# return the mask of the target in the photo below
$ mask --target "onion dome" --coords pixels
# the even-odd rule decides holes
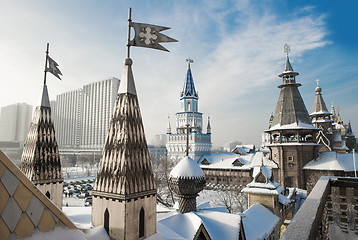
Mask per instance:
[[[184,213],[192,211],[196,211],[196,198],[198,194],[205,186],[206,178],[204,173],[200,167],[193,159],[188,156],[186,156],[174,167],[170,173],[169,180],[170,188],[176,193],[179,198],[179,212]]]

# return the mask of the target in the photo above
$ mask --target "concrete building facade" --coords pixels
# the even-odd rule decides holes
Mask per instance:
[[[32,116],[32,112],[33,106],[25,103],[19,103],[10,105],[1,108],[0,123],[0,141],[17,141],[21,142],[25,141],[29,128],[31,121]]]
[[[106,80],[88,84],[79,89],[61,94],[56,97],[55,120],[56,131],[58,134],[58,144],[61,149],[102,149],[105,141],[111,116],[113,112],[113,108],[119,86],[119,79],[115,78],[111,78]]]

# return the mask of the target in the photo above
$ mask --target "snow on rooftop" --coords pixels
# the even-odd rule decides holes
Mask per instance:
[[[25,240],[80,240],[99,240],[97,239],[106,240],[110,240],[110,239],[106,231],[103,227],[97,227],[86,231],[85,233],[78,229],[73,229],[63,228],[59,226],[56,226],[52,231],[46,232],[40,232],[39,230],[35,230],[35,232],[29,238],[25,238]]]
[[[350,171],[354,171],[353,154],[354,153],[337,153],[333,151],[329,152],[320,152],[316,160],[313,160],[308,163],[304,166],[304,169],[323,170],[336,170],[348,172]],[[356,164],[357,168],[358,166],[358,154],[355,154]]]
[[[191,157],[187,156],[186,156],[174,167],[170,173],[170,177],[175,177],[180,178],[178,177],[195,178],[205,178],[205,174],[204,173],[200,167]]]
[[[263,174],[264,174],[267,179],[270,179],[272,174],[272,172],[271,168],[264,166],[256,166],[258,167],[254,167],[252,176],[254,179],[261,170]]]
[[[159,221],[162,224],[176,233],[185,239],[193,239],[196,233],[202,222],[201,219],[191,212],[183,214],[179,213],[178,213],[172,216]]]
[[[92,207],[67,207],[63,206],[62,210],[67,216],[76,226],[77,227],[83,229],[87,229],[91,228],[91,221]]]
[[[279,195],[283,190],[284,189],[280,186],[275,187],[277,188],[273,188],[274,185],[270,183],[266,184],[262,183],[249,183],[243,190],[242,188],[242,192],[247,193],[267,194],[270,195]],[[277,182],[276,184],[278,184]]]
[[[313,112],[309,115],[321,114],[319,115],[323,114],[327,114],[331,115],[331,113],[327,111],[323,110],[321,110],[319,111]]]
[[[202,211],[191,212],[183,214],[179,213],[168,218],[162,220],[157,223],[161,224],[165,226],[161,229],[157,228],[159,236],[166,236],[161,230],[167,231],[169,229],[173,231],[184,239],[193,239],[198,230],[201,225],[205,225],[204,226],[210,236],[212,240],[219,239],[217,240],[226,239],[238,239],[240,228],[240,221],[241,217],[239,215],[207,210],[200,210]],[[174,239],[172,238],[160,238],[163,239]],[[149,238],[152,239],[158,239],[156,238]]]
[[[277,168],[277,165],[272,161],[266,157],[264,152],[257,152],[253,154],[242,155],[230,152],[231,153],[212,153],[209,155],[205,155],[199,159],[200,167],[203,169],[244,169],[248,170],[255,166],[261,166],[263,160],[264,165],[273,168]],[[232,164],[237,160],[241,162],[243,166],[236,166]],[[201,163],[205,159],[211,164],[207,165]]]
[[[296,123],[296,122],[294,123],[285,125],[281,125],[280,123],[273,126],[269,129],[270,131],[272,130],[295,129],[312,129],[316,130],[318,129],[311,124],[309,124],[301,122]]]
[[[281,194],[279,194],[279,202],[284,205],[287,206],[292,202],[288,199],[289,198]]]
[[[242,217],[242,222],[245,234],[246,239],[267,239],[279,221],[279,217],[275,215],[269,210],[263,206],[259,204],[254,204],[242,214],[243,218]]]

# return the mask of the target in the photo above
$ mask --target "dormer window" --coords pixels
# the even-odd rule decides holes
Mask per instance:
[[[203,165],[210,165],[210,163],[206,158],[200,163]]]
[[[233,164],[231,165],[235,166],[239,166],[239,167],[243,166],[243,163],[238,159],[237,159],[231,163]]]

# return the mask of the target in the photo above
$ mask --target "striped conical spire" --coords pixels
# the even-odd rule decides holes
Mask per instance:
[[[128,57],[126,60],[119,91],[110,125],[101,160],[99,166],[94,187],[93,196],[101,196],[110,197],[116,199],[131,199],[156,193],[156,189],[148,151],[140,110],[136,92],[132,70],[132,60]]]
[[[47,87],[48,86],[44,85],[41,103],[42,104],[35,109],[33,120],[30,126],[29,132],[27,136],[22,155],[21,160],[20,168],[28,178],[36,184],[57,181],[63,181],[60,158],[59,157],[58,147],[55,135],[55,131],[53,122],[51,118],[51,109],[48,96]]]
[[[198,98],[198,95],[195,89],[194,81],[192,75],[190,65],[190,61],[188,64],[188,68],[187,73],[186,80],[184,84],[183,91],[181,93],[181,98],[187,97],[191,97]]]
[[[61,209],[62,207],[63,177],[62,173],[58,147],[55,134],[54,124],[51,118],[51,109],[46,85],[44,84],[40,107],[36,107],[31,125],[25,143],[21,158],[20,169],[39,189]]]

